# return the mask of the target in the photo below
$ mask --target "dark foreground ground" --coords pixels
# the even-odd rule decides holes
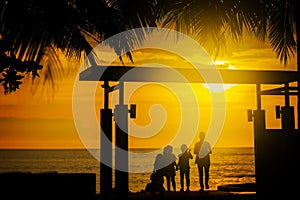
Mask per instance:
[[[96,183],[96,175],[91,173],[65,173],[61,174],[57,173],[28,173],[12,172],[10,173],[0,173],[0,200],[19,200],[23,199],[38,200],[58,200],[62,199],[67,200],[141,200],[209,200],[253,200],[258,199],[256,193],[255,184],[251,183],[247,184],[238,184],[236,185],[232,184],[219,186],[217,190],[198,191],[182,192],[149,193],[143,192],[120,194],[113,192],[106,196],[95,193]]]
[[[153,194],[151,193],[131,193],[128,195],[128,199],[133,200],[154,200],[158,199],[173,200],[255,200],[256,198],[256,193],[254,192],[232,192],[224,191],[212,190],[208,190],[210,191],[205,191],[201,192],[197,191],[192,191],[187,193],[185,192],[166,192],[162,194],[158,193]],[[126,199],[126,197],[118,196],[118,195],[107,197],[102,197],[101,195],[97,195],[96,200],[109,200]]]
[[[129,193],[128,196],[115,194],[106,197],[99,194],[96,195],[96,200],[117,200],[121,199],[138,200],[177,200],[254,200],[258,199],[256,193],[255,187],[255,183],[247,183],[245,184],[234,184],[224,185],[218,186],[217,190],[194,191],[186,192],[175,192],[153,193],[140,192],[136,193]]]

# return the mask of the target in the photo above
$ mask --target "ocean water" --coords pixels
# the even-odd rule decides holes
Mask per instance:
[[[92,151],[78,149],[74,150],[6,150],[2,149],[0,152],[0,172],[30,172],[34,173],[47,172],[70,173],[96,173],[96,190],[99,194],[100,186],[100,165],[98,160],[94,155],[99,155],[99,151],[95,154],[91,154]],[[211,157],[210,180],[210,189],[217,189],[217,185],[244,183],[255,183],[254,154],[254,148],[214,148]],[[157,152],[150,149],[136,149],[130,151],[135,153],[129,157],[129,166],[130,171],[129,176],[129,190],[132,192],[138,192],[145,189],[146,184],[150,181],[150,175],[153,169],[153,165]],[[191,168],[190,175],[191,183],[190,190],[199,190],[199,183],[197,167],[192,159],[190,163]],[[180,190],[179,173],[177,170],[176,179],[177,190]],[[174,149],[174,154],[177,155],[181,152],[179,149]]]

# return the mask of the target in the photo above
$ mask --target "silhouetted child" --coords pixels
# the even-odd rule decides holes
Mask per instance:
[[[162,154],[158,154],[156,157],[154,165],[154,169],[150,177],[151,182],[146,185],[145,191],[148,192],[154,193],[156,192],[160,192],[160,193],[165,191],[165,189],[163,186],[164,181],[163,178],[163,156]]]
[[[163,173],[166,178],[167,184],[167,190],[170,191],[171,183],[174,193],[176,190],[176,181],[175,183],[176,170],[178,167],[177,163],[176,162],[177,158],[173,152],[173,147],[170,145],[169,145],[164,148],[163,155],[164,164]]]
[[[181,147],[181,151],[182,153],[178,155],[179,159],[178,164],[180,172],[180,181],[181,187],[180,191],[184,191],[184,177],[186,181],[186,191],[189,192],[190,182],[190,169],[189,160],[192,159],[193,159],[193,157],[190,151],[192,151],[186,147],[188,146],[184,144],[182,144]]]

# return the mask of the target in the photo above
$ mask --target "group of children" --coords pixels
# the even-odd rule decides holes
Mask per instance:
[[[180,174],[180,183],[181,187],[180,191],[184,191],[184,179],[186,183],[186,191],[189,191],[190,181],[190,169],[189,160],[193,158],[189,148],[184,143],[181,147],[181,152],[178,156],[178,162],[176,162],[177,158],[173,153],[173,147],[169,145],[164,148],[163,154],[157,154],[154,165],[154,170],[150,178],[152,183],[148,183],[146,187],[146,191],[153,192],[162,192],[166,190],[163,186],[164,180],[165,177],[166,179],[167,190],[170,191],[172,186],[173,191],[176,191],[176,183],[175,179],[176,171],[179,170]]]
[[[181,152],[178,156],[178,163],[177,158],[173,152],[173,147],[169,145],[165,147],[162,154],[157,154],[154,165],[154,170],[150,178],[151,182],[146,185],[146,192],[162,192],[166,190],[163,186],[164,182],[164,178],[166,178],[167,186],[167,191],[170,191],[172,186],[173,191],[176,191],[176,183],[175,179],[176,171],[179,170],[180,174],[180,184],[181,188],[180,191],[184,191],[184,183],[186,183],[186,192],[190,191],[190,168],[189,161],[194,158],[191,153],[191,149],[188,148],[186,144],[181,144]],[[200,188],[202,192],[204,188],[209,189],[209,183],[208,185],[209,178],[210,158],[209,154],[213,153],[212,152],[210,144],[205,140],[205,132],[200,132],[199,137],[200,141],[196,142],[194,149],[194,153],[196,157],[195,162],[198,168]],[[205,177],[205,180],[202,179]]]

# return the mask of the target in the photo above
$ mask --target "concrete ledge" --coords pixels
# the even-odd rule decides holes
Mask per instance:
[[[95,198],[96,192],[96,174],[92,173],[67,173],[47,172],[43,173],[17,172],[10,172],[8,173],[0,173],[0,199],[10,200],[23,199],[81,199],[90,200]]]

